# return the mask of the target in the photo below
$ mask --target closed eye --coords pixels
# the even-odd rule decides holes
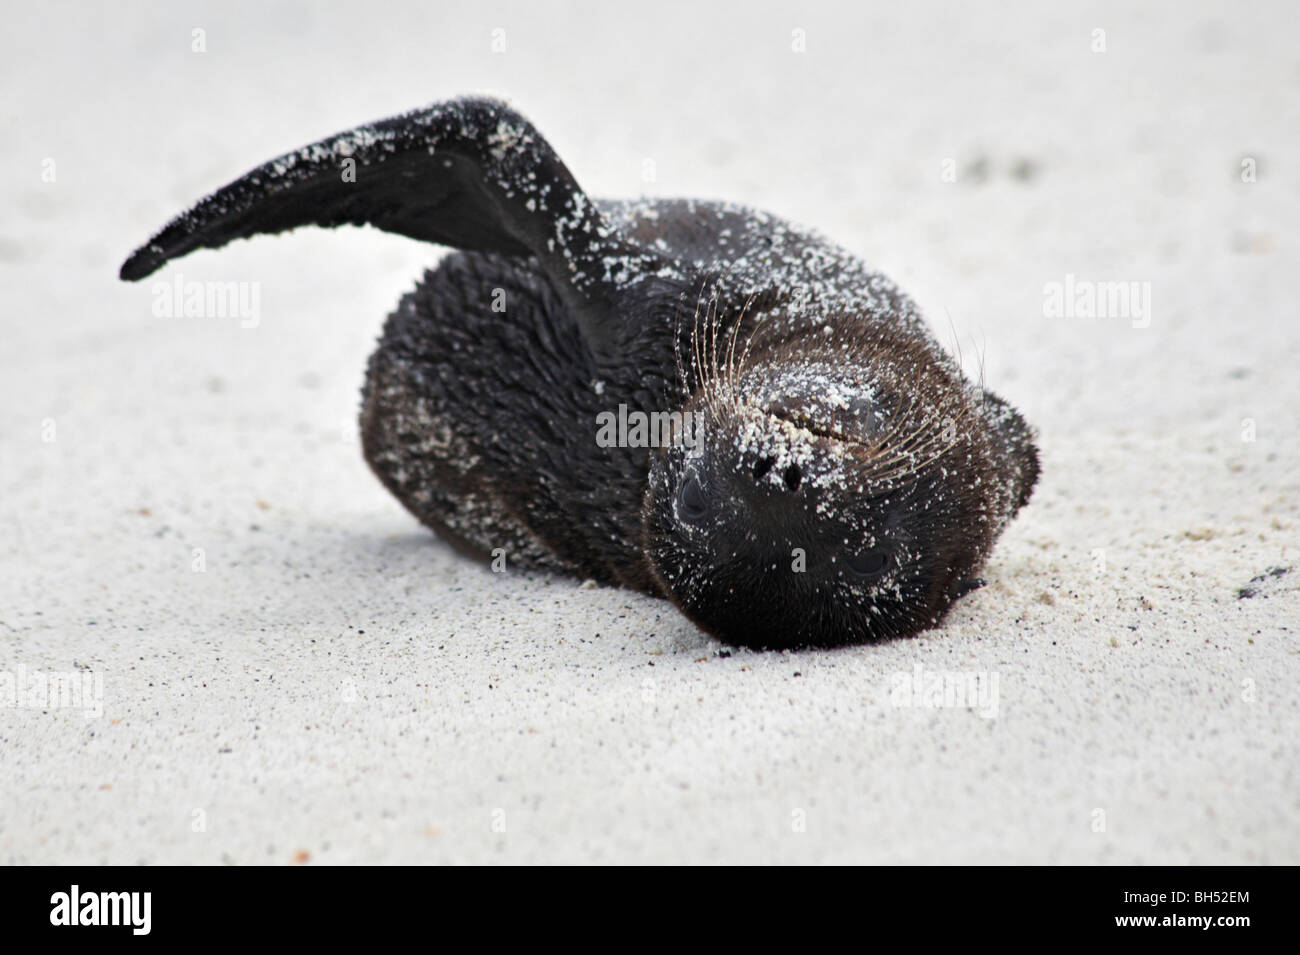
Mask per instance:
[[[849,555],[844,559],[844,565],[851,575],[860,579],[872,579],[880,577],[890,566],[892,559],[889,551],[882,548],[874,548],[856,552]]]
[[[678,490],[677,513],[680,519],[691,524],[697,524],[703,521],[708,515],[710,510],[708,501],[703,488],[696,475],[688,474]]]

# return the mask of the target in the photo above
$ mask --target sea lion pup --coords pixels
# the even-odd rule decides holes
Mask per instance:
[[[120,277],[137,281],[189,251],[302,226],[365,225],[457,249],[401,300],[369,362],[360,422],[365,456],[380,480],[416,517],[453,544],[480,556],[582,576],[668,598],[702,628],[731,643],[769,648],[840,644],[911,634],[938,622],[953,600],[972,587],[997,535],[1029,497],[1039,472],[1031,431],[1013,408],[972,382],[934,340],[908,297],[845,251],[770,215],[730,204],[677,200],[590,200],[536,129],[501,101],[475,98],[450,101],[338,134],[261,166],[198,203],[125,261]]]

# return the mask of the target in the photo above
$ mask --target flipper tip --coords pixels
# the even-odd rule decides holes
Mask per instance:
[[[133,282],[144,278],[156,271],[164,261],[160,256],[158,250],[151,246],[144,246],[132,253],[121,266],[119,273],[119,280]]]

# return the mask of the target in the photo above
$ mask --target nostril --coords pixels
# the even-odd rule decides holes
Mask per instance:
[[[771,469],[775,463],[775,459],[771,457],[764,457],[757,461],[753,468],[753,476],[755,481],[761,480]]]
[[[787,488],[792,492],[798,489],[801,479],[801,473],[799,467],[792,463],[784,472],[783,477]]]

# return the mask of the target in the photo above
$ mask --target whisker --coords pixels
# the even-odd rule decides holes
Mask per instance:
[[[728,351],[727,364],[727,372],[729,392],[733,406],[739,408],[740,404],[739,395],[737,389],[737,381],[735,361],[736,345],[739,340],[746,313],[759,293],[753,292],[749,297],[742,308],[740,316],[733,329]]]

